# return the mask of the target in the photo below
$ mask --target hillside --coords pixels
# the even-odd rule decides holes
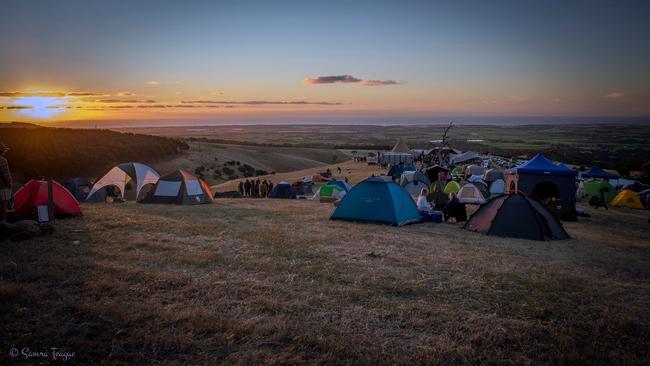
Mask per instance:
[[[53,346],[76,352],[74,362],[81,364],[139,365],[288,364],[403,364],[648,364],[650,329],[650,236],[646,212],[623,209],[587,210],[594,216],[565,224],[572,240],[544,242],[481,236],[451,224],[419,224],[399,228],[327,220],[334,206],[305,200],[231,199],[200,206],[125,204],[82,204],[83,218],[58,221],[56,234],[19,243],[3,242],[0,246],[0,320],[4,349],[17,345],[43,350]]]
[[[0,124],[0,140],[11,148],[7,155],[16,183],[43,176],[63,180],[75,177],[95,178],[117,163],[135,161],[151,164],[177,155],[188,148],[187,144],[177,139],[146,135],[102,130],[55,128],[38,127],[26,124]]]

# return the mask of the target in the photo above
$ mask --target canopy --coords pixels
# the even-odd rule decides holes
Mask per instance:
[[[522,174],[545,175],[564,175],[562,176],[577,175],[576,171],[570,169],[565,166],[560,166],[555,164],[551,161],[541,154],[537,154],[530,160],[514,168],[510,169],[505,173],[510,174]]]
[[[597,166],[592,166],[590,169],[585,172],[583,172],[581,176],[586,179],[590,178],[609,179],[614,179],[618,178],[618,176],[614,174],[609,173],[603,170]]]

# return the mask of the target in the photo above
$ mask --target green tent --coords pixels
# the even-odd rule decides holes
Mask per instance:
[[[460,189],[460,185],[455,181],[451,181],[445,186],[444,191],[446,193],[457,193]]]
[[[601,190],[604,190],[604,194],[606,202],[611,202],[618,192],[616,191],[614,187],[607,182],[602,180],[594,180],[592,181],[588,181],[584,182],[584,195],[600,197]]]
[[[439,181],[435,181],[431,186],[430,192],[443,192],[445,187],[443,183],[442,183],[438,180]]]

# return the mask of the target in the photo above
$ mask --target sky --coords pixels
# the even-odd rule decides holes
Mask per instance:
[[[291,121],[363,121],[451,116],[477,117],[558,116],[591,117],[650,117],[650,0],[481,1],[190,1],[69,1],[0,0],[0,121],[122,120],[133,121],[159,120],[244,121],[286,120]]]

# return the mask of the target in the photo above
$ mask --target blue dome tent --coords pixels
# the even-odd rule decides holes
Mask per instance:
[[[580,175],[585,179],[591,178],[606,179],[615,179],[619,178],[618,176],[607,172],[603,170],[597,166],[592,166],[590,169]]]
[[[381,177],[371,177],[357,184],[343,199],[334,212],[331,217],[332,220],[344,220],[366,222],[374,222],[390,224],[399,226],[420,221],[420,215],[416,206],[409,194],[396,183]]]
[[[294,199],[298,198],[296,192],[287,181],[282,181],[275,185],[269,194],[270,199],[271,198]]]

